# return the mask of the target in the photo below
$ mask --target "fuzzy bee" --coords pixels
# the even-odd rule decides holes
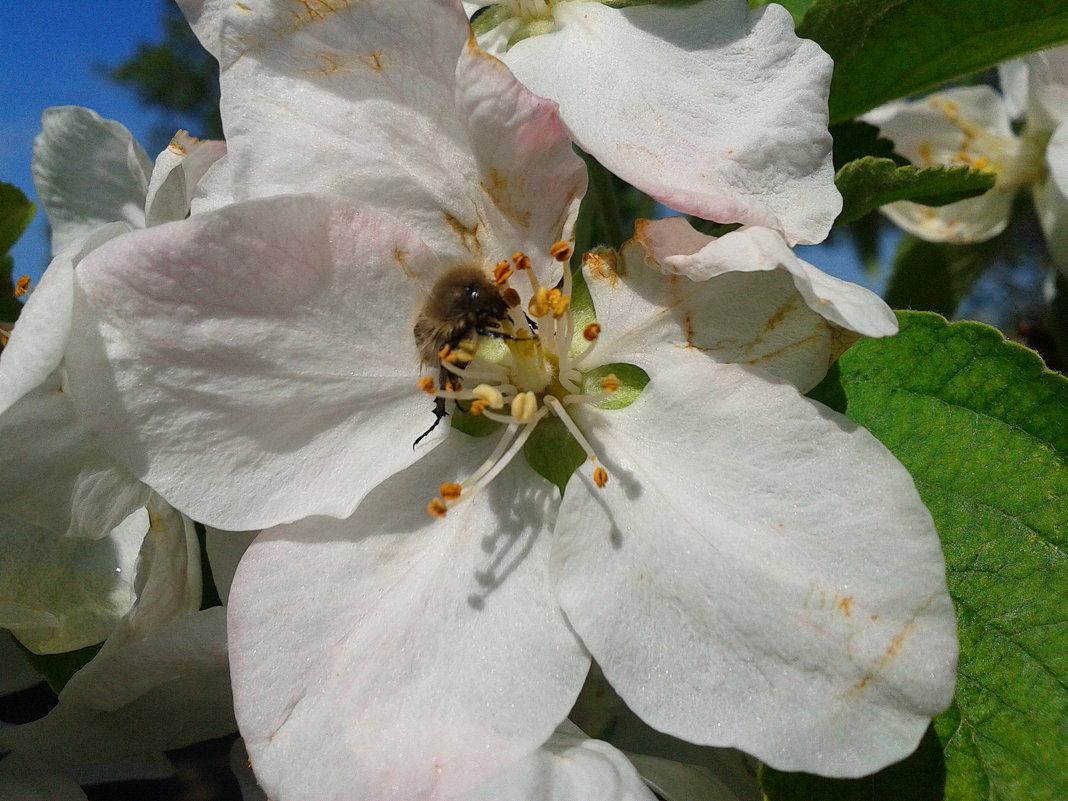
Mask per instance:
[[[443,365],[442,351],[456,350],[463,342],[472,341],[498,327],[508,314],[508,306],[498,287],[479,267],[472,265],[460,265],[447,270],[431,288],[415,322],[414,337],[421,361],[426,366],[439,369],[438,384],[440,389],[459,388],[459,378]],[[434,407],[435,419],[431,427],[415,440],[413,447],[433,431],[446,414],[444,398],[436,397]]]

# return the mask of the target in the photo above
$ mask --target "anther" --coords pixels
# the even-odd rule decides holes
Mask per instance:
[[[595,469],[593,476],[593,480],[598,487],[603,489],[608,484],[608,473],[602,466]]]
[[[23,275],[17,280],[14,291],[15,297],[24,297],[29,291],[31,282],[31,278],[27,275]]]
[[[565,262],[571,257],[572,249],[568,243],[563,241],[557,241],[550,249],[550,253],[557,262]]]
[[[468,413],[475,416],[478,416],[483,414],[487,406],[485,402],[481,400],[473,400],[469,406]]]
[[[570,305],[570,296],[564,294],[558,289],[554,289],[549,292],[549,304],[552,310],[554,319],[559,319],[565,315]]]
[[[517,308],[521,303],[521,298],[518,292],[513,287],[509,287],[501,293],[501,295],[506,304],[511,308]]]
[[[621,382],[615,374],[610,374],[605,376],[602,382],[602,390],[607,393],[613,393],[619,390],[621,386]]]
[[[519,394],[514,398],[511,404],[511,413],[513,418],[520,423],[529,421],[533,417],[537,410],[537,400],[533,392],[528,391]]]
[[[499,409],[503,407],[504,401],[502,393],[495,387],[485,384],[480,384],[473,389],[472,393],[477,400],[494,409]]]
[[[455,501],[460,498],[462,491],[461,485],[456,483],[444,483],[439,487],[439,492],[441,499],[447,502],[450,501]]]
[[[419,381],[419,386],[422,391],[428,394],[434,395],[437,391],[437,386],[433,378],[424,376]]]
[[[589,342],[593,342],[597,340],[601,332],[601,326],[597,323],[590,323],[583,329],[583,338]]]
[[[528,310],[531,316],[535,318],[540,318],[548,314],[550,309],[549,292],[548,288],[543,286],[539,286],[528,304]]]
[[[447,513],[447,507],[441,499],[436,498],[429,502],[427,509],[428,513],[432,516],[441,519],[445,518]]]
[[[515,273],[507,261],[499,261],[494,269],[494,281],[497,286],[501,286],[505,285],[510,277]]]
[[[528,270],[531,268],[531,260],[524,252],[515,252],[512,257],[512,261],[517,271]]]

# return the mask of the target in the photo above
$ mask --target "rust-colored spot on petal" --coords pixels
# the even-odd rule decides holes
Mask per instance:
[[[495,168],[489,168],[486,180],[479,182],[482,188],[505,217],[511,220],[521,227],[529,227],[531,220],[531,211],[519,208],[514,199],[518,193],[512,190],[520,190],[522,186],[515,186],[515,182],[520,179],[518,174],[508,175]]]
[[[466,225],[449,212],[444,211],[443,216],[446,223],[450,228],[459,238],[464,248],[473,253],[481,252],[481,245],[478,238],[479,230],[482,222],[478,221],[473,225]]]
[[[597,279],[606,281],[614,288],[618,287],[621,274],[618,268],[618,264],[614,254],[596,253],[586,253],[583,258],[583,264],[586,268],[589,275],[592,279]]]
[[[848,596],[839,598],[837,605],[837,607],[845,617],[851,617],[852,613],[853,598]]]

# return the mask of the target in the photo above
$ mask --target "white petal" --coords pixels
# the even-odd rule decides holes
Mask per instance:
[[[519,250],[527,252],[538,267],[557,266],[547,254],[553,242],[567,237],[585,186],[585,171],[552,104],[527,92],[500,63],[468,44],[469,26],[457,3],[443,0],[366,0],[360,3],[302,8],[280,5],[233,9],[225,15],[221,104],[235,195],[238,199],[296,192],[329,192],[380,208],[403,219],[444,262],[474,259],[491,265]]]
[[[0,513],[0,626],[7,628],[28,648],[38,654],[61,653],[99,643],[107,637],[133,604],[136,559],[147,527],[147,517],[142,512],[131,516],[105,538],[94,540],[66,537]]]
[[[38,195],[47,213],[52,232],[53,253],[58,254],[76,245],[92,230],[107,223],[125,221],[132,227],[144,227],[144,211],[148,177],[151,170],[151,161],[126,128],[115,121],[102,119],[95,111],[73,106],[47,108],[42,117],[43,130],[34,143],[33,174]]]
[[[718,221],[767,226],[783,231],[791,243],[822,241],[842,205],[833,183],[830,136],[827,130],[827,98],[832,66],[830,58],[813,42],[795,37],[791,15],[775,3],[752,11],[740,0],[708,0],[679,6],[641,5],[619,10],[588,1],[555,4],[556,31],[520,41],[501,57],[533,92],[560,102],[561,113],[580,145],[613,172],[671,208]]]
[[[588,670],[588,659],[554,603],[546,574],[554,488],[516,461],[485,489],[438,521],[427,515],[426,504],[442,481],[459,480],[477,466],[492,444],[457,435],[409,469],[377,487],[347,521],[315,517],[264,532],[243,557],[230,596],[230,645],[237,716],[258,780],[270,798],[361,799],[436,799],[463,792],[536,749],[566,715]]]
[[[742,801],[710,769],[650,756],[631,754],[629,759],[644,780],[666,801]]]
[[[219,736],[234,730],[226,657],[224,609],[218,607],[176,619],[162,630],[108,655],[105,664],[95,664],[100,655],[82,671],[92,668],[98,677],[109,677],[114,697],[106,689],[94,693],[91,703],[83,692],[87,683],[77,681],[80,671],[60,694],[59,703],[45,718],[20,726],[0,728],[0,750],[12,750],[1,765],[17,770],[43,766],[87,783],[151,775],[166,775],[172,768],[160,752]]]
[[[0,636],[0,696],[20,691],[40,683],[44,680],[30,665],[22,651],[17,647],[14,640],[8,636]]]
[[[1007,108],[1000,95],[987,85],[949,89],[919,101],[892,103],[868,113],[862,119],[878,127],[881,135],[893,141],[895,151],[918,167],[976,165],[998,172],[997,184],[981,196],[938,207],[931,207],[909,202],[895,202],[879,209],[905,231],[928,241],[965,243],[984,241],[1000,233],[1007,225],[1013,200],[1020,187],[1021,175],[1028,170],[1016,162],[1021,155],[1019,143],[1013,134]]]
[[[158,155],[150,180],[145,205],[146,227],[185,218],[190,209],[190,203],[200,179],[216,161],[225,154],[225,142],[211,140],[200,140],[190,136],[184,131],[179,131],[172,139],[167,148]]]
[[[737,747],[779,769],[835,776],[863,776],[910,754],[929,722],[952,698],[957,649],[953,611],[946,587],[944,562],[933,524],[906,471],[876,439],[841,416],[743,368],[682,355],[674,367],[657,373],[635,403],[615,413],[576,409],[609,471],[609,484],[602,491],[577,472],[566,489],[557,524],[552,566],[560,602],[574,628],[626,704],[655,729],[695,743]]]
[[[650,371],[664,350],[695,349],[715,361],[752,365],[789,380],[805,392],[822,379],[830,363],[853,338],[847,331],[857,330],[877,337],[897,331],[893,314],[877,296],[861,287],[832,278],[797,258],[777,233],[766,229],[743,229],[716,240],[696,232],[680,217],[638,224],[635,237],[623,247],[621,276],[606,262],[588,258],[585,271],[602,331],[595,353],[598,362],[632,362]]]
[[[282,197],[248,202],[129,235],[93,252],[78,268],[77,332],[68,354],[71,389],[80,412],[130,471],[196,520],[236,531],[294,520],[311,513],[347,516],[370,487],[418,457],[409,444],[425,429],[433,402],[417,388],[418,362],[411,325],[437,264],[424,247],[394,220],[311,197]]]
[[[1062,124],[1054,133],[1048,143],[1046,155],[1049,178],[1035,187],[1035,205],[1044,234],[1047,247],[1055,264],[1064,275],[1068,277],[1068,124]]]
[[[61,363],[70,336],[73,301],[73,268],[89,252],[110,239],[129,230],[127,223],[110,223],[89,233],[78,248],[56,256],[46,270],[22,311],[7,344],[0,354],[0,415],[27,392],[46,381]]]
[[[559,728],[541,748],[477,788],[461,796],[458,801],[605,801],[656,801],[656,797],[646,786],[626,756],[606,742],[588,738],[571,724]]]

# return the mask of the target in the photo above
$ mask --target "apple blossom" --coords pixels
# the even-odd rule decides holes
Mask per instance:
[[[241,558],[228,602],[236,713],[258,780],[272,799],[457,798],[535,755],[567,716],[593,658],[629,705],[652,726],[693,743],[737,746],[780,768],[859,776],[906,755],[951,696],[957,641],[937,536],[905,469],[866,431],[801,396],[856,334],[884,336],[897,329],[892,313],[873,295],[800,262],[777,231],[753,226],[713,241],[676,220],[644,224],[620,255],[592,254],[580,286],[563,266],[584,177],[554,105],[523,90],[499,61],[478,50],[455,3],[420,0],[245,6],[207,0],[183,4],[200,38],[220,58],[232,204],[107,242],[84,258],[75,274],[71,383],[78,409],[127,467],[184,512],[215,526],[267,529]],[[462,384],[420,380],[413,321],[438,280],[460,264],[483,269],[510,305],[495,333],[440,361]],[[433,419],[424,389],[500,425],[489,440],[441,427],[416,449],[410,445]]]
[[[918,101],[895,101],[867,114],[863,119],[879,127],[880,133],[894,142],[896,151],[918,166],[970,166],[997,174],[995,187],[980,196],[936,208],[909,202],[898,202],[882,207],[883,212],[906,231],[925,240],[964,243],[986,241],[1007,227],[1014,199],[1021,190],[1030,189],[1054,264],[1068,273],[1068,125],[1068,48],[1060,48],[1031,55],[1002,71],[1007,97],[984,85],[948,89]],[[1026,122],[1019,136],[1012,130],[1010,111],[1026,114]]]
[[[529,89],[560,104],[561,115],[579,145],[611,171],[672,209],[723,223],[739,222],[778,229],[792,244],[823,241],[842,205],[834,185],[826,107],[833,61],[814,42],[796,37],[791,15],[778,3],[751,10],[745,0],[710,0],[681,4],[637,4],[618,9],[597,0],[495,0],[491,2],[464,2],[469,13],[481,9],[473,23],[480,45],[503,60]]]

